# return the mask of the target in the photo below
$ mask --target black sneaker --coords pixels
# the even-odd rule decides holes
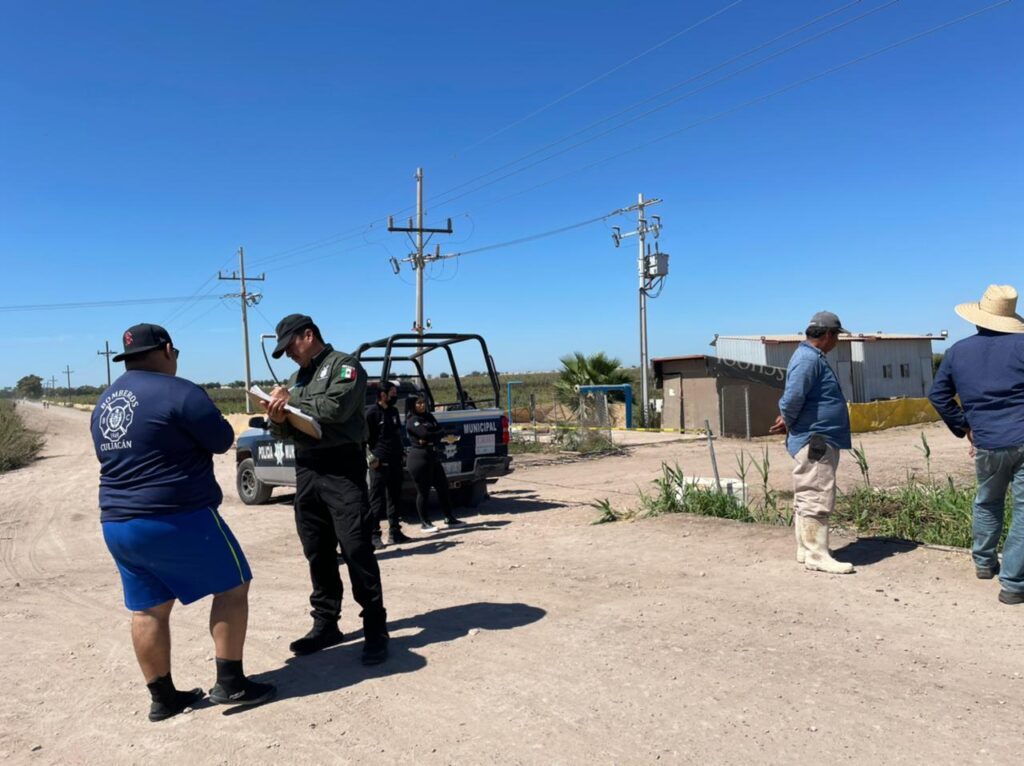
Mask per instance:
[[[188,691],[175,690],[175,698],[171,703],[152,701],[148,719],[153,722],[163,721],[176,715],[191,707],[205,696],[202,688],[196,688]]]
[[[976,575],[977,579],[982,579],[986,580],[993,579],[1000,571],[999,563],[997,562],[994,567],[978,566],[976,564]]]
[[[344,638],[336,622],[314,622],[313,628],[304,636],[294,641],[289,645],[289,649],[296,655],[308,655],[329,647],[343,642]]]
[[[235,690],[227,688],[218,683],[210,691],[209,698],[215,704],[252,706],[267,702],[273,699],[276,694],[276,687],[272,684],[256,682],[246,678],[241,687]]]
[[[395,530],[390,532],[389,539],[390,544],[396,544],[409,542],[413,539],[406,535],[400,530]]]
[[[998,600],[1002,603],[1011,605],[1024,603],[1024,593],[1020,592],[1015,592],[1002,589],[998,596]]]
[[[465,523],[453,516],[449,516],[444,519],[444,522],[448,527],[460,525]]]

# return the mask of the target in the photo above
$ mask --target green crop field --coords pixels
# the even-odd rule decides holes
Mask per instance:
[[[550,408],[557,400],[555,385],[559,378],[558,372],[546,372],[507,373],[499,375],[499,407],[507,408],[508,381],[518,381],[512,387],[512,400],[519,420],[519,412],[528,408],[531,394],[540,409]],[[245,394],[242,388],[206,387],[207,393],[225,415],[245,412]],[[461,377],[464,388],[473,400],[482,403],[493,399],[493,390],[488,376],[484,374],[470,375]],[[431,377],[428,382],[436,402],[444,403],[457,401],[455,382],[452,377]],[[47,398],[55,402],[64,403],[94,405],[99,397],[94,394],[73,395],[69,397],[58,390],[55,396]],[[639,368],[626,368],[634,387],[634,397],[639,393]],[[267,391],[274,385],[272,381],[255,381]],[[651,379],[653,397],[660,396],[660,390],[655,390]]]

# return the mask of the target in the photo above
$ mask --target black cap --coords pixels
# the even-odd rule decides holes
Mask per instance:
[[[159,325],[144,323],[132,326],[123,333],[123,353],[113,356],[113,361],[117,362],[162,347],[169,344],[173,345],[172,339],[166,329]]]
[[[309,327],[315,326],[311,316],[299,314],[292,314],[285,317],[277,324],[276,329],[277,343],[272,355],[275,359],[280,358],[296,333]]]
[[[830,330],[836,330],[841,333],[850,333],[843,326],[838,316],[831,312],[826,311],[816,312],[808,324],[808,329],[815,328],[820,328]]]

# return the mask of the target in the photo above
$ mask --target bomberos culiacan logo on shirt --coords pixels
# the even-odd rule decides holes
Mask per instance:
[[[102,434],[108,442],[100,444],[100,450],[105,451],[125,449],[131,449],[132,441],[125,438],[133,421],[133,414],[138,402],[133,392],[126,389],[111,392],[104,400],[100,406],[101,412],[99,420],[99,426]]]

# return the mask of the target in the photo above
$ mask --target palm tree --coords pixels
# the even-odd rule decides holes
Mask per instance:
[[[621,363],[619,359],[608,357],[603,351],[587,356],[578,351],[559,359],[563,367],[559,372],[559,379],[555,384],[559,400],[575,411],[579,403],[579,396],[575,386],[594,385],[617,385],[630,383],[630,376],[621,369]],[[621,400],[622,396],[616,393],[610,393],[609,399]]]

